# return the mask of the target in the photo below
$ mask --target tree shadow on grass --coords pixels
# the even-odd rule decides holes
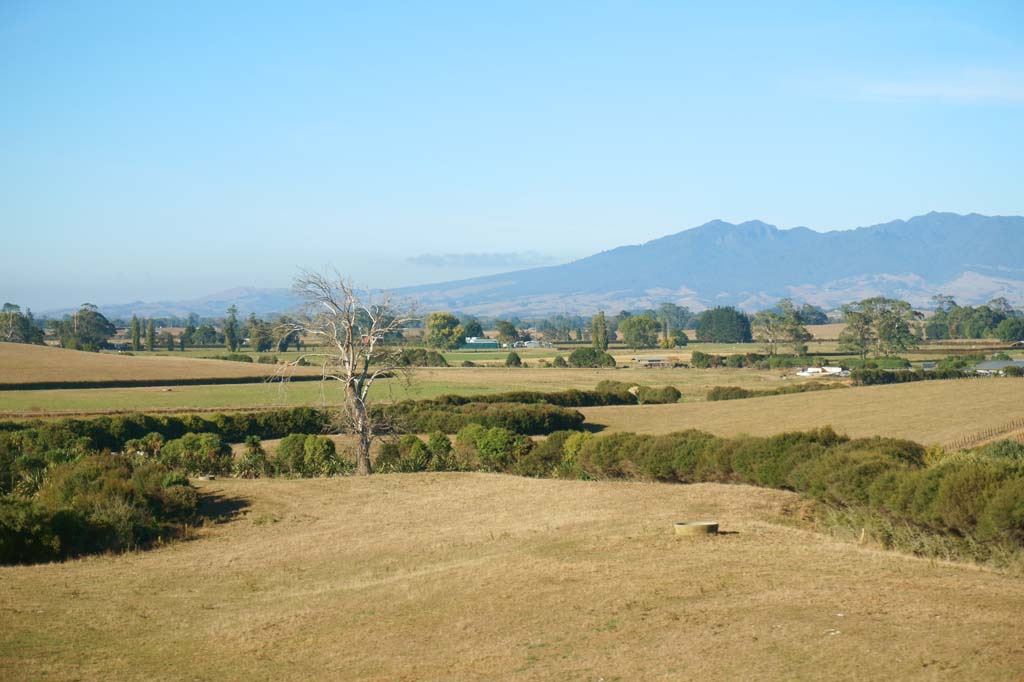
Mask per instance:
[[[589,433],[599,433],[607,428],[604,424],[600,424],[584,422],[582,426],[582,430]]]
[[[211,491],[200,494],[197,515],[205,522],[217,524],[230,522],[240,516],[244,510],[251,506],[250,501],[244,498],[228,496],[219,491]]]

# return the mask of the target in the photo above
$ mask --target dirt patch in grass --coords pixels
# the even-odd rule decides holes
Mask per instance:
[[[794,494],[748,487],[537,480],[485,474],[424,474],[324,480],[213,481],[200,484],[206,491],[248,502],[242,517],[198,531],[196,539],[144,553],[91,558],[60,565],[0,568],[0,679],[177,680],[492,680],[815,679],[846,680],[1018,679],[1024,664],[1024,646],[1019,643],[1019,615],[1024,607],[1024,580],[962,566],[930,562],[844,543],[784,521],[800,501]],[[706,518],[718,519],[727,535],[697,539],[674,536],[672,522]]]

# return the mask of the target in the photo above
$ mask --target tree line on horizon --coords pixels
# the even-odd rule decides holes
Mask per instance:
[[[422,344],[442,351],[460,348],[467,337],[483,337],[487,331],[505,346],[539,337],[554,342],[588,344],[603,354],[611,342],[620,341],[634,350],[653,348],[671,349],[684,346],[691,340],[706,343],[761,343],[769,356],[785,348],[802,355],[812,337],[805,327],[830,322],[828,314],[818,306],[783,299],[771,307],[751,315],[732,306],[719,306],[696,313],[688,308],[667,301],[656,308],[606,315],[603,310],[590,317],[560,314],[534,318],[483,318],[437,310],[408,324],[407,329],[422,328]],[[927,340],[996,338],[1007,343],[1024,339],[1024,312],[1013,308],[1005,298],[997,298],[980,306],[958,305],[951,296],[937,295],[933,314],[926,318],[904,300],[875,297],[841,306],[837,318],[847,325],[839,337],[840,349],[860,355],[893,355]],[[136,351],[172,350],[221,346],[233,353],[245,346],[257,352],[286,351],[303,343],[295,331],[295,319],[281,314],[273,320],[263,320],[252,314],[244,321],[239,318],[237,306],[231,305],[223,318],[200,318],[195,314],[172,320],[181,323],[181,331],[175,335],[169,329],[168,318],[133,318],[129,321],[116,320],[126,329],[127,341],[118,349]],[[0,341],[41,345],[48,334],[64,348],[92,351],[109,348],[118,328],[92,304],[83,304],[78,312],[60,319],[39,320],[16,304],[5,303],[0,314]],[[402,343],[405,338],[399,330],[390,341]]]

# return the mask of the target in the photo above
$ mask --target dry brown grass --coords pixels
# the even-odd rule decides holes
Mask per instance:
[[[829,323],[831,324],[813,325],[807,325],[806,329],[815,339],[822,340],[836,340],[845,328],[847,323]]]
[[[274,366],[254,363],[242,363],[219,360],[155,356],[143,357],[84,352],[51,347],[22,344],[0,343],[0,383],[142,380],[157,380],[267,376],[274,372]],[[312,368],[297,368],[304,371]]]
[[[879,435],[906,438],[929,444],[945,443],[963,435],[1002,425],[1024,414],[1024,381],[1015,379],[972,379],[964,380],[930,381],[898,385],[876,386],[728,401],[685,404],[582,408],[588,423],[603,425],[610,431],[627,431],[658,434],[695,428],[726,436],[742,434],[769,435],[786,431],[810,429],[830,424],[839,432],[858,437]]]
[[[924,561],[833,540],[780,521],[798,498],[789,493],[745,487],[535,480],[485,474],[426,474],[326,480],[217,481],[202,484],[205,490],[246,499],[251,505],[240,519],[200,531],[197,539],[145,553],[92,558],[59,565],[0,568],[0,678],[7,680],[71,679],[82,680],[693,680],[800,679],[857,680],[1018,680],[1024,664],[1018,621],[1024,605],[1024,581],[957,565]],[[673,521],[716,518],[728,535],[698,539],[675,537]]]

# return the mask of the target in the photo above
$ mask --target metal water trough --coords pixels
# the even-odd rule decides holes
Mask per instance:
[[[691,522],[678,522],[674,524],[676,535],[714,535],[718,533],[719,529],[719,523],[712,521],[695,521]]]

